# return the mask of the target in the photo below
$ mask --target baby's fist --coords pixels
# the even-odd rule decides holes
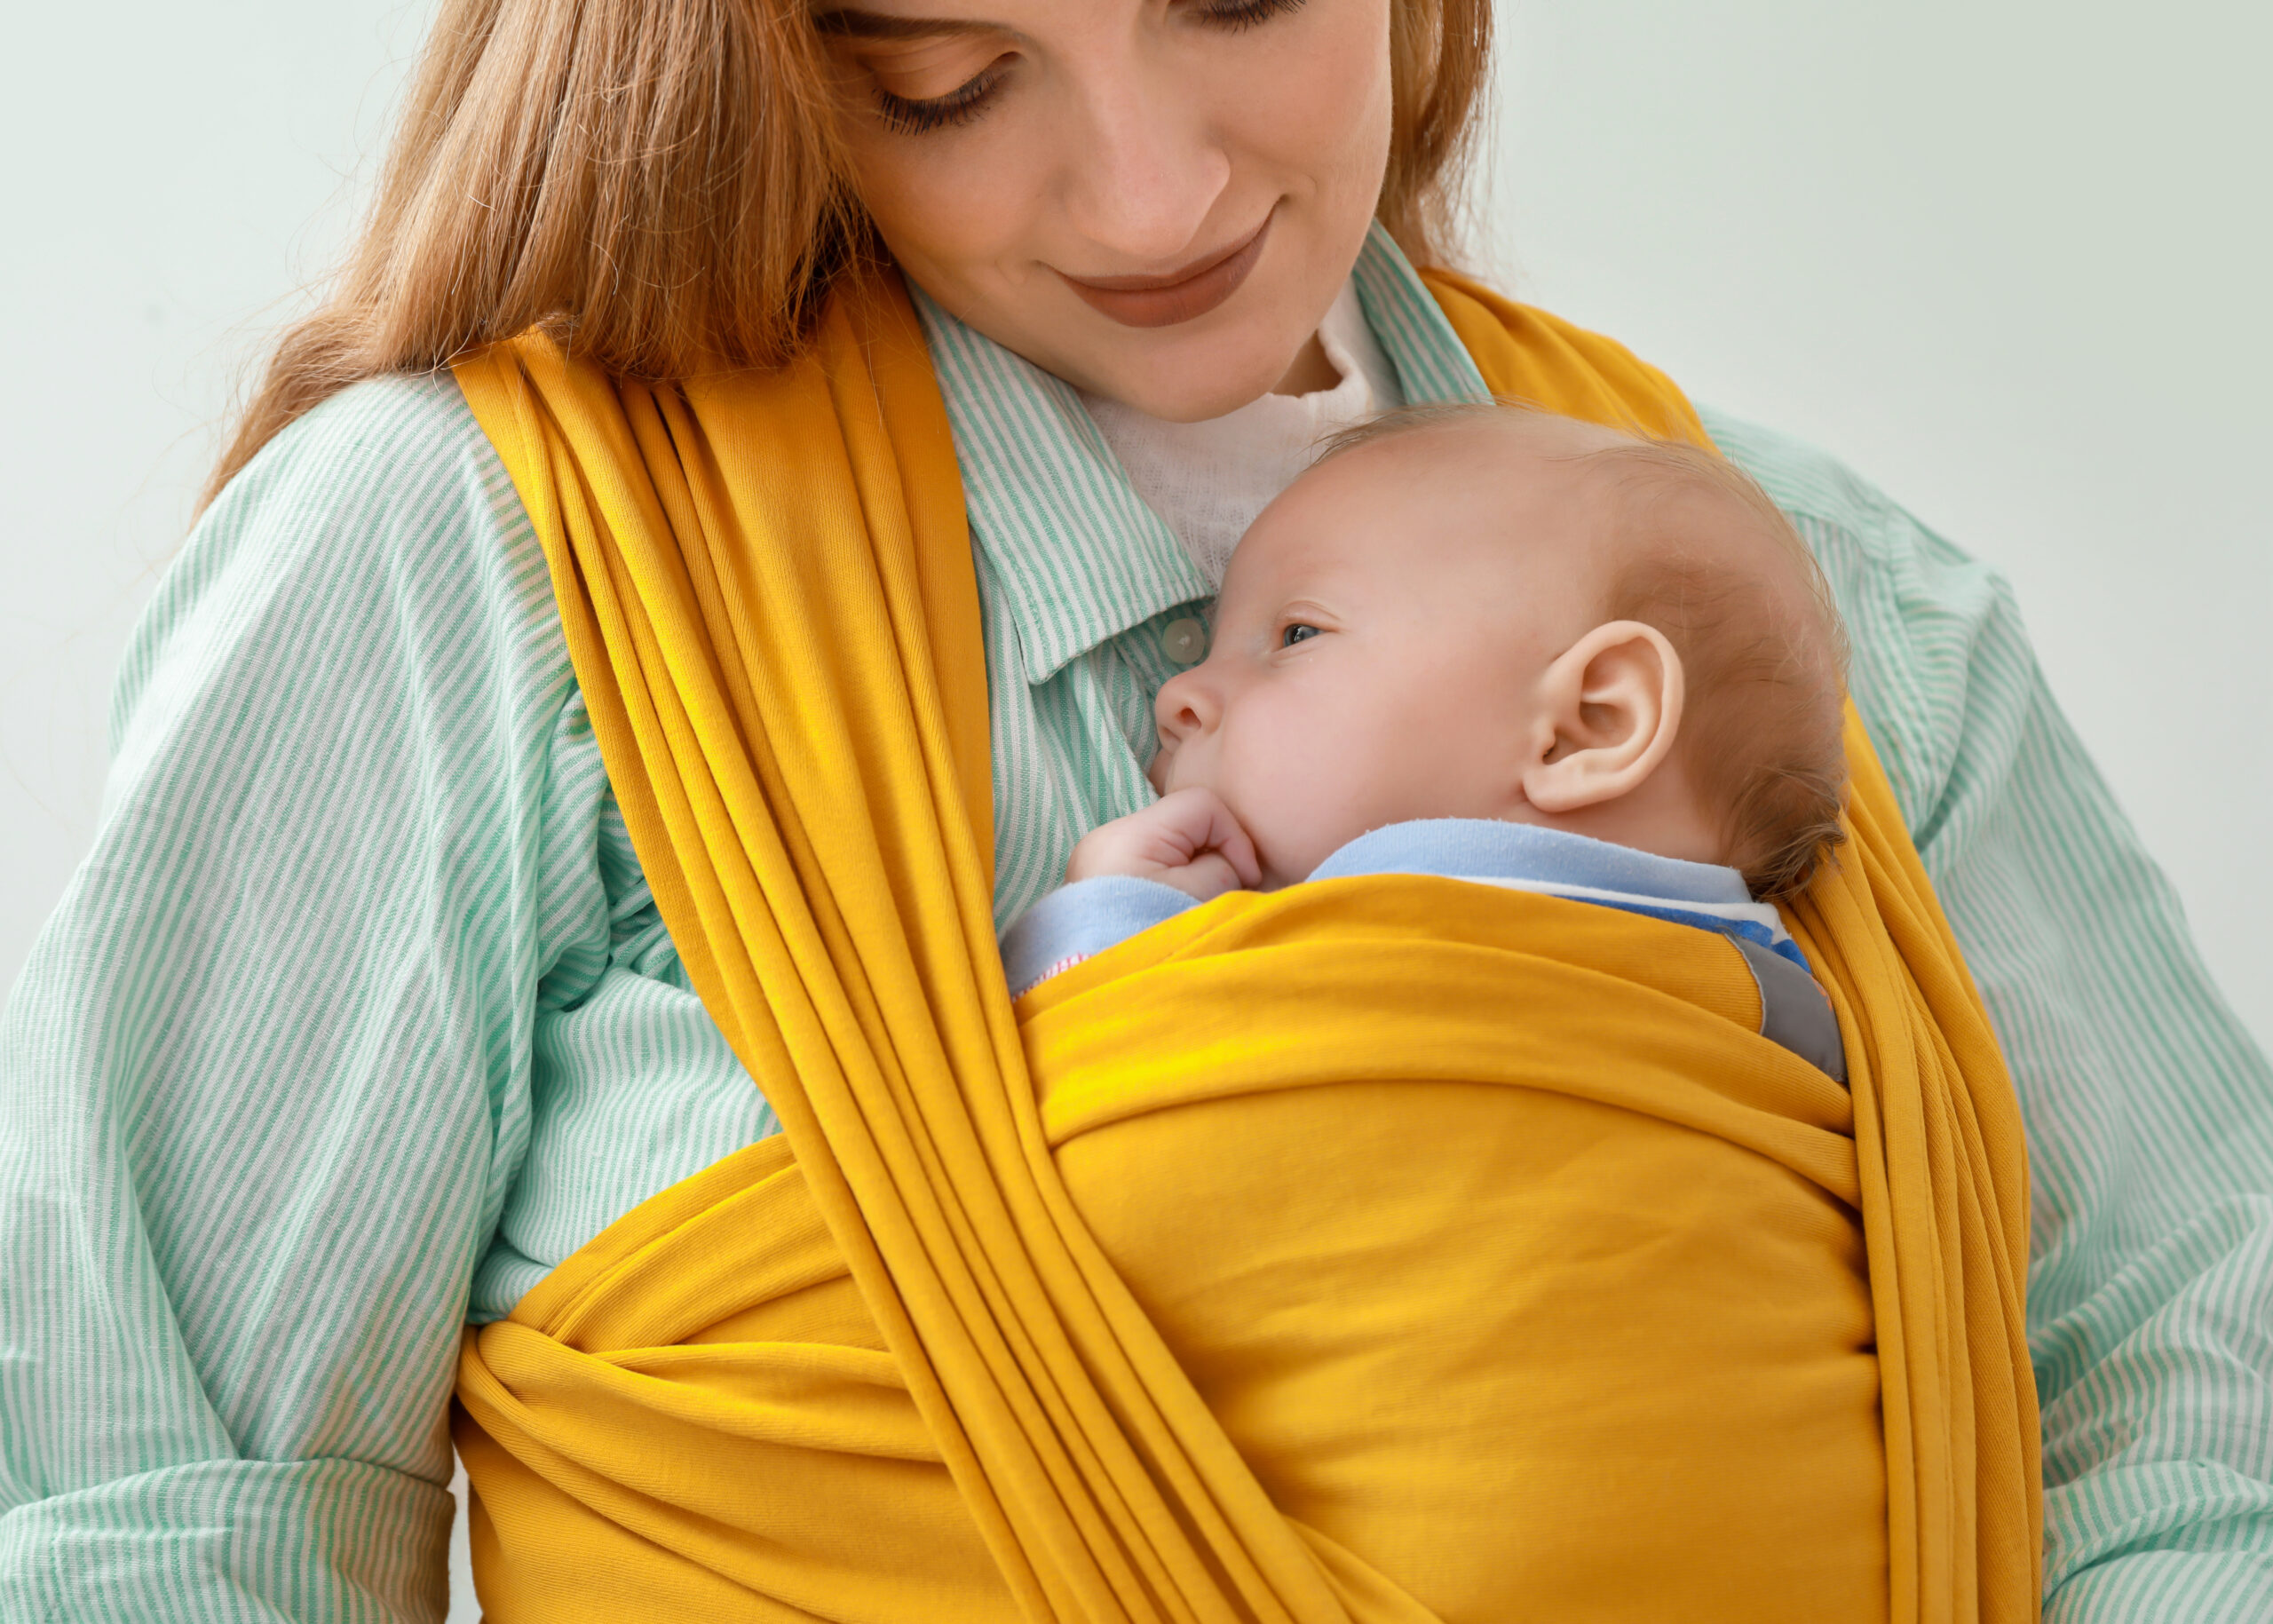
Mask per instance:
[[[1224,803],[1210,789],[1195,787],[1175,791],[1146,809],[1098,827],[1078,843],[1066,868],[1067,883],[1111,874],[1160,881],[1203,902],[1231,890],[1255,888],[1260,883],[1260,868],[1251,841]]]

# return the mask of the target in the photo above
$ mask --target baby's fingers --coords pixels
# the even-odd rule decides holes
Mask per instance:
[[[1232,866],[1219,852],[1204,851],[1183,867],[1160,872],[1152,877],[1202,902],[1235,890],[1247,889]]]
[[[1160,802],[1156,810],[1171,819],[1196,863],[1205,853],[1216,856],[1227,867],[1237,887],[1252,889],[1260,883],[1260,867],[1251,840],[1226,804],[1211,789],[1195,787],[1176,791]]]
[[[1224,813],[1224,821],[1212,844],[1212,852],[1230,870],[1238,889],[1259,889],[1262,877],[1258,858],[1249,836],[1225,808]]]

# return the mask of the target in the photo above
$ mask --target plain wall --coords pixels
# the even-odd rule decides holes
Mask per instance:
[[[2149,845],[2173,874],[2215,978],[2261,1042],[2273,1036],[2273,881],[2254,852],[2272,786],[2273,685],[2263,617],[2273,600],[2273,311],[2264,267],[2273,257],[2272,10],[2227,0],[2173,0],[2150,7],[2024,0],[1552,0],[1501,5],[1500,118],[1489,160],[1486,237],[1501,279],[1546,307],[1617,336],[1703,399],[1828,448],[1931,526],[2009,576],[2055,692]]]
[[[2273,12],[2234,0],[2167,0],[2153,8],[2024,0],[1917,0],[1900,8],[1838,0],[1525,0],[1502,5],[1497,126],[1485,164],[1481,259],[1504,287],[1626,341],[1701,398],[1823,444],[2014,581],[2055,689],[2151,847],[2172,870],[2219,982],[2260,1037],[2273,1034],[2273,875],[2254,848],[2273,772],[2261,747],[2273,709],[2261,621],[2273,593],[2268,264]],[[11,17],[11,94],[0,102],[0,979],[11,979],[89,842],[99,789],[109,676],[135,611],[180,537],[235,368],[339,242],[430,6],[376,0],[223,0],[194,8],[130,1],[107,8],[17,6]]]

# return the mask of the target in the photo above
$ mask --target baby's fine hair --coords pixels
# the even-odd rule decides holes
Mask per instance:
[[[1802,891],[1826,855],[1844,840],[1841,814],[1847,774],[1842,740],[1848,646],[1823,572],[1789,520],[1754,481],[1708,447],[1625,430],[1625,440],[1567,459],[1599,471],[1615,493],[1612,524],[1620,545],[1603,611],[1605,621],[1636,620],[1662,632],[1683,661],[1686,691],[1683,722],[1675,747],[1703,804],[1722,820],[1728,856],[1758,900],[1778,901]],[[1490,420],[1543,419],[1548,415],[1520,401],[1414,407],[1385,414],[1324,440],[1319,462],[1384,440]],[[1797,595],[1769,590],[1754,572],[1707,555],[1694,545],[1699,523],[1730,519],[1773,540],[1804,588]]]

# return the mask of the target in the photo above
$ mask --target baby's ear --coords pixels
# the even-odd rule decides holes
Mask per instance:
[[[1667,638],[1655,628],[1636,621],[1617,621],[1596,627],[1555,661],[1542,677],[1533,754],[1524,772],[1523,791],[1534,808],[1551,816],[1572,813],[1616,799],[1637,788],[1669,754],[1681,723],[1684,693],[1682,662]]]

